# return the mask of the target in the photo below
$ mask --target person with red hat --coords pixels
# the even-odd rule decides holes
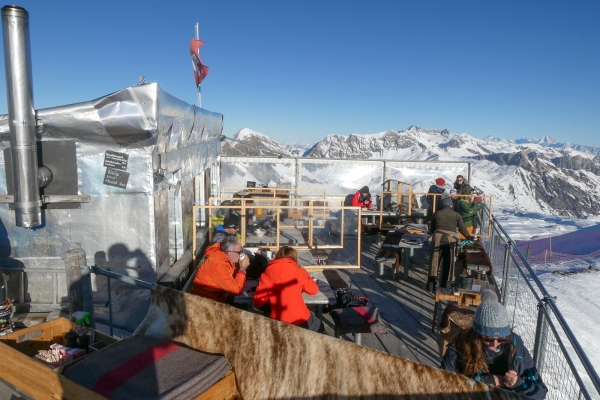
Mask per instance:
[[[435,185],[431,185],[428,191],[427,201],[428,205],[427,218],[430,222],[434,212],[443,208],[441,200],[441,195],[445,190],[445,180],[440,177],[435,180]]]

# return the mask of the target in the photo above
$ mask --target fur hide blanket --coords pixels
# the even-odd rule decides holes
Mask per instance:
[[[284,398],[305,399],[420,399],[515,399],[521,397],[513,393],[484,385],[462,375],[446,372],[345,341],[306,330],[207,299],[155,285],[152,289],[152,302],[148,313],[135,333],[160,338],[171,338],[175,341],[205,352],[225,355],[235,373],[239,394],[246,399],[280,399]]]

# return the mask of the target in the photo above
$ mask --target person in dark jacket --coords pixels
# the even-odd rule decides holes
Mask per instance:
[[[453,210],[453,202],[449,195],[445,192],[442,196],[442,200],[443,208],[434,213],[431,225],[432,240],[428,279],[428,287],[432,284],[432,292],[435,292],[437,279],[439,272],[439,268],[440,260],[442,263],[442,272],[440,284],[442,287],[446,287],[448,282],[451,266],[454,261],[454,257],[452,251],[458,238],[457,234],[457,230],[468,239],[472,239],[468,232],[460,215]]]
[[[504,306],[498,302],[496,293],[488,289],[482,292],[482,302],[477,309],[473,318],[473,326],[460,334],[452,344],[448,346],[440,367],[448,371],[457,372],[489,385],[500,387],[518,394],[541,400],[545,398],[548,390],[535,366],[531,356],[519,335],[512,332],[510,328],[510,321]]]
[[[427,198],[428,208],[427,214],[430,221],[435,211],[443,209],[441,196],[445,189],[445,181],[442,177],[435,179],[435,184],[429,187]]]
[[[459,195],[469,195],[472,190],[471,186],[468,183],[466,179],[462,175],[458,175],[455,182],[454,183],[454,187],[457,191],[458,196]]]
[[[212,236],[212,240],[211,244],[223,241],[226,237],[236,237],[240,227],[241,218],[236,214],[231,214],[225,217],[223,224],[217,225],[213,232]]]

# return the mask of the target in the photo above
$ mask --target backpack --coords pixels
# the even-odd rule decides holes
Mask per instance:
[[[336,289],[336,304],[333,308],[340,308],[362,306],[367,306],[370,300],[365,296],[358,296],[351,292],[349,288]]]
[[[352,206],[352,202],[354,195],[355,194],[350,194],[345,197],[343,206],[347,207],[351,207]]]

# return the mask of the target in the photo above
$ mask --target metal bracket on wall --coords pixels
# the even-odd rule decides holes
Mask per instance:
[[[84,194],[82,195],[45,195],[41,196],[42,204],[59,203],[89,203],[91,200],[91,196],[88,194]],[[6,195],[0,195],[0,203],[14,203],[14,196],[5,194]]]

